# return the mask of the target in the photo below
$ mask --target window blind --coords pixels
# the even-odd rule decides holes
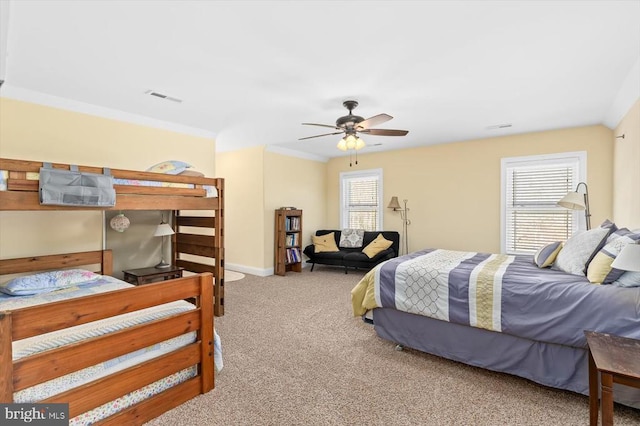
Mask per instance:
[[[564,208],[557,206],[557,202],[568,192],[573,190],[577,172],[577,164],[566,163],[548,165],[543,162],[537,165],[517,166],[511,166],[507,168],[507,176],[505,200],[505,228],[506,250],[510,253],[533,253],[545,244],[556,241],[566,241],[574,231],[573,212]]]
[[[343,177],[343,226],[349,228],[364,229],[368,231],[374,231],[378,229],[380,216],[380,179],[378,173],[365,176],[349,177]]]

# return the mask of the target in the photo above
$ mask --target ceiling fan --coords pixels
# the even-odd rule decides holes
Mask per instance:
[[[312,123],[301,123],[304,125],[308,125],[332,128],[339,131],[301,138],[298,140],[302,140],[332,135],[344,134],[345,135],[338,145],[338,148],[344,151],[351,150],[359,150],[365,146],[364,141],[358,137],[358,133],[363,134],[381,136],[405,136],[409,132],[406,130],[384,129],[376,129],[371,127],[390,121],[393,117],[387,114],[379,114],[364,120],[362,116],[353,115],[352,111],[358,106],[358,102],[354,100],[347,100],[343,102],[343,106],[348,109],[349,114],[338,118],[335,125],[331,125]]]

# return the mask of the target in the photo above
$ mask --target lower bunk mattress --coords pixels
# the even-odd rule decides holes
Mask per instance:
[[[118,331],[133,326],[195,309],[194,305],[186,301],[177,301],[129,313],[13,342],[13,362],[22,358],[94,337]],[[13,397],[15,403],[30,403],[37,402],[89,382],[109,375],[149,359],[157,357],[196,341],[196,332],[190,332],[151,346],[31,387],[14,393]],[[99,276],[98,278],[56,291],[26,296],[10,296],[0,293],[0,311],[6,311],[131,287],[132,285],[109,276]],[[184,381],[196,375],[196,365],[173,374],[74,418],[70,419],[70,425],[84,425],[93,423]],[[220,340],[214,329],[214,341],[216,368],[219,372],[222,367],[222,358]]]

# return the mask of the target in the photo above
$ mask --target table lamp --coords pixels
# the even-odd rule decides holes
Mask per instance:
[[[157,227],[154,234],[155,237],[162,237],[161,262],[155,266],[155,268],[162,269],[170,267],[170,264],[166,263],[164,259],[164,255],[165,237],[169,235],[173,235],[174,232],[170,225],[169,225],[162,220],[162,221]]]

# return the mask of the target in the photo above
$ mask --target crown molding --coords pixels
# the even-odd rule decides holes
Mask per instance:
[[[277,145],[267,145],[265,149],[266,151],[288,156],[316,161],[323,162],[328,162],[330,158],[322,156],[303,152],[287,148],[284,148]]]
[[[209,131],[151,118],[144,116],[113,109],[55,96],[10,85],[5,81],[0,90],[0,97],[12,99],[61,109],[86,114],[145,126],[203,138],[215,139],[215,133]]]
[[[629,110],[640,97],[640,78],[637,77],[640,75],[640,55],[634,65],[628,73],[604,119],[604,123],[608,128],[615,129]]]

